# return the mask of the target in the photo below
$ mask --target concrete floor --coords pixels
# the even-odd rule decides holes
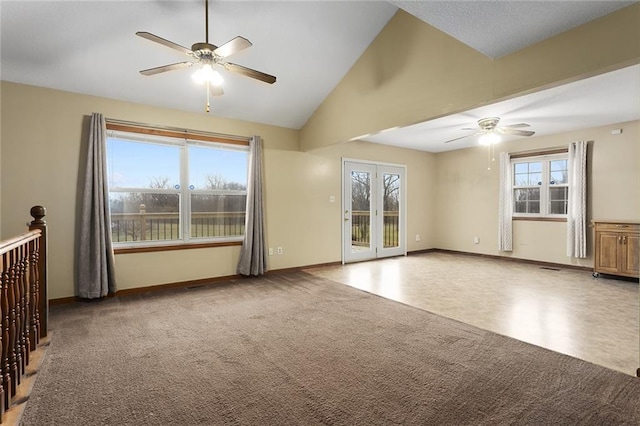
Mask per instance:
[[[556,351],[635,376],[640,363],[638,282],[592,277],[590,272],[568,269],[553,270],[530,264],[466,255],[435,252],[352,264],[305,269],[307,272],[478,327]]]

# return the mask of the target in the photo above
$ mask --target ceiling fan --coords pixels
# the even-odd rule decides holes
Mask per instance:
[[[478,120],[478,124],[479,128],[463,128],[460,130],[475,130],[475,133],[470,134],[449,140],[444,143],[449,143],[461,139],[478,135],[481,135],[479,140],[480,144],[489,145],[497,143],[500,139],[500,135],[532,136],[536,132],[527,130],[520,130],[518,129],[531,126],[526,123],[520,123],[502,126],[498,126],[500,119],[499,117],[489,117]]]
[[[223,81],[222,76],[213,68],[217,66],[230,71],[271,84],[275,83],[276,77],[244,66],[224,61],[228,57],[253,45],[244,37],[238,36],[218,47],[209,43],[208,4],[208,0],[205,0],[205,42],[198,42],[193,44],[190,49],[148,32],[140,31],[135,34],[141,37],[183,53],[192,58],[191,61],[180,62],[143,70],[139,73],[145,76],[150,76],[169,71],[196,66],[200,67],[193,75],[193,79],[199,83],[207,83],[207,107],[205,111],[209,112],[209,93],[214,96],[219,96],[224,93],[221,85]]]

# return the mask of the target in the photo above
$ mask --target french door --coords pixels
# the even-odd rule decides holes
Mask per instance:
[[[343,263],[345,263],[406,254],[405,221],[404,213],[406,204],[405,189],[405,167],[343,160]]]

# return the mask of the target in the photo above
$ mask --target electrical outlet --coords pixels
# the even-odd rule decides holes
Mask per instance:
[[[275,253],[274,252],[273,248],[269,248],[268,251],[268,255],[271,256]]]
[[[278,247],[277,249],[277,253],[278,255],[282,255],[283,253],[283,249],[282,247]]]
[[[419,234],[416,234],[415,241],[417,242],[421,241],[421,238]]]
[[[473,239],[473,243],[475,244],[479,244],[480,242],[478,235],[477,237],[476,235]]]

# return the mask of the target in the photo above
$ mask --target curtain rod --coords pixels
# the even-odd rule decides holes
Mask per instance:
[[[110,124],[134,127],[152,130],[154,129],[187,134],[213,137],[218,138],[236,140],[242,142],[249,142],[250,138],[248,137],[211,132],[188,129],[175,127],[155,125],[128,121],[108,118],[105,118],[106,123]]]

